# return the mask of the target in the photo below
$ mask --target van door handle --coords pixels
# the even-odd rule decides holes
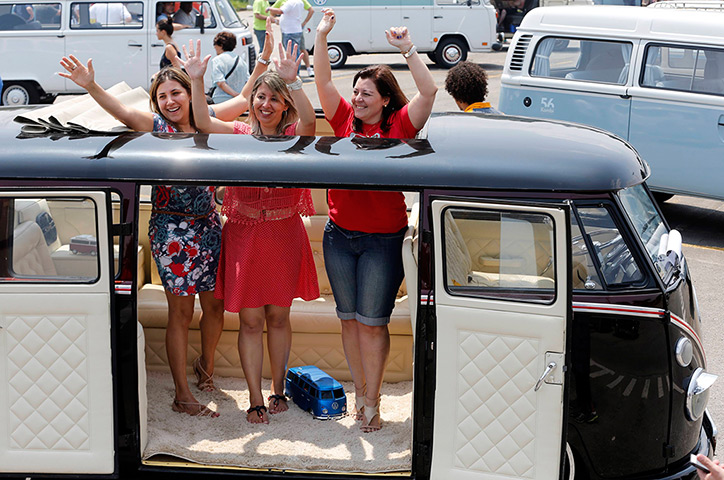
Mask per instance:
[[[144,46],[140,43],[137,43],[130,41],[128,43],[129,48],[130,47],[141,47]]]
[[[154,47],[161,47],[165,45],[162,43],[152,43],[151,46]]]
[[[65,36],[64,34],[61,34],[57,35],[57,38],[64,38]]]
[[[558,365],[554,362],[550,362],[541,376],[536,383],[534,389],[534,391],[538,391],[547,377],[551,374],[556,367]]]
[[[724,115],[721,115],[718,120],[718,125],[724,127]]]
[[[432,18],[437,19],[441,19],[444,17],[440,15],[439,16],[435,16]]]
[[[402,18],[406,20],[410,19],[410,17],[408,16],[403,16]]]

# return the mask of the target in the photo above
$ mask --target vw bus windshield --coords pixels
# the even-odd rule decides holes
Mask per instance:
[[[236,12],[229,3],[228,0],[214,0],[222,23],[225,28],[239,27],[242,26],[242,23]]]
[[[653,262],[656,263],[662,235],[667,232],[666,226],[653,201],[642,184],[636,186],[627,188],[620,191],[618,195],[627,214]]]

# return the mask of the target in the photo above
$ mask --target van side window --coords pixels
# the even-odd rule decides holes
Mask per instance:
[[[646,279],[614,221],[608,209],[602,206],[595,207],[578,207],[577,212],[580,219],[582,234],[587,237],[589,243],[593,249],[593,259],[604,280],[606,287],[611,288],[630,286],[640,286]]]
[[[185,25],[192,29],[196,28],[198,16],[203,17],[204,28],[216,28],[216,20],[208,2],[156,2],[156,18],[154,23],[162,19],[166,19],[170,18],[173,22]],[[229,28],[240,25],[240,21],[235,11],[228,7],[224,6],[218,10],[222,16],[222,22],[225,27]],[[225,3],[216,1],[217,7]]]
[[[85,198],[6,198],[0,198],[0,218],[13,236],[5,241],[0,241],[0,282],[41,282],[92,283],[99,278],[99,270],[96,220],[96,206],[92,200]]]
[[[448,291],[453,295],[546,303],[552,302],[555,298],[554,228],[552,220],[545,214],[482,210],[446,209],[444,215],[444,244],[445,280]]]
[[[60,29],[61,7],[61,3],[44,3],[40,4],[22,3],[16,4],[7,4],[0,6],[0,31],[5,30],[56,30]]]
[[[557,37],[547,37],[537,45],[531,68],[530,75],[536,77],[562,78],[569,80],[597,82],[624,85],[628,77],[632,48],[632,43],[572,39]]]
[[[580,228],[575,214],[571,214],[572,271],[572,288],[575,290],[602,290],[603,287],[598,274],[586,241]]]
[[[73,29],[87,29],[110,28],[139,29],[143,27],[143,2],[99,2],[95,3],[85,2],[71,3],[71,12],[70,27]]]
[[[644,67],[641,79],[641,86],[648,87],[708,94],[724,95],[724,50],[679,47],[656,45],[649,45],[646,50]]]

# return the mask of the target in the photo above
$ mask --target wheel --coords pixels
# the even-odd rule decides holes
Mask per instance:
[[[13,83],[7,82],[2,93],[2,105],[7,106],[17,106],[33,104],[37,104],[39,101],[39,94],[36,88],[29,82],[17,82]]]
[[[329,44],[328,47],[328,53],[330,64],[332,69],[336,69],[342,67],[346,63],[348,56],[346,48],[342,45],[338,44]]]
[[[442,40],[435,51],[435,61],[440,67],[449,69],[451,68],[460,62],[466,60],[468,51],[467,47],[464,42],[456,38],[447,38]]]
[[[78,251],[74,249],[70,249],[71,253],[75,255],[78,254]]]
[[[497,52],[498,51],[502,50],[503,45],[502,44],[501,42],[496,42],[491,45],[492,50]]]

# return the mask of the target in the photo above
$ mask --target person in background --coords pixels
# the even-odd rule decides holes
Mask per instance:
[[[35,15],[34,10],[32,5],[28,4],[15,4],[11,9],[11,13],[21,17],[27,24],[35,19]]]
[[[269,9],[269,13],[276,16],[281,15],[279,22],[280,28],[282,32],[282,44],[286,45],[289,40],[298,46],[307,70],[307,75],[312,78],[314,74],[310,61],[308,52],[305,46],[303,33],[306,25],[313,16],[314,10],[307,0],[277,0]]]
[[[379,412],[381,386],[390,350],[389,323],[397,292],[403,279],[402,246],[408,220],[404,196],[401,192],[344,190],[330,189],[328,193],[329,217],[323,240],[324,259],[342,327],[342,342],[356,393],[356,418],[362,421],[362,432],[371,432],[381,429],[381,418]],[[314,51],[322,54],[314,56],[317,92],[324,114],[338,137],[355,136],[410,139],[414,137],[427,121],[431,113],[437,91],[434,79],[417,52],[406,27],[392,28],[384,33],[389,44],[399,49],[408,66],[418,91],[412,100],[408,101],[389,67],[384,65],[366,67],[354,76],[351,102],[347,102],[340,94],[333,82],[327,48],[327,36],[336,23],[333,9],[326,8],[317,29]]]
[[[196,23],[196,19],[200,12],[194,8],[192,2],[180,2],[179,9],[173,16],[173,22],[184,25],[188,27],[195,27]]]
[[[101,2],[95,3],[89,8],[89,15],[91,23],[98,23],[104,25],[123,25],[131,22],[132,16],[124,3],[112,3]]]
[[[237,96],[239,94],[249,78],[247,63],[232,51],[236,48],[237,41],[236,37],[233,33],[226,31],[222,31],[217,34],[214,39],[213,44],[217,54],[211,61],[211,79],[213,83],[212,101],[216,104],[223,102]]]
[[[157,22],[156,27],[156,31],[157,39],[162,40],[165,45],[164,52],[160,60],[159,69],[162,69],[173,64],[171,59],[174,57],[181,57],[181,53],[180,50],[172,37],[174,30],[173,22],[169,19],[164,19]]]
[[[157,17],[156,21],[167,20],[173,22],[174,10],[174,2],[164,2],[157,4],[161,7],[161,11]],[[190,26],[178,23],[172,23],[175,31],[187,28]]]
[[[215,207],[214,186],[187,186],[157,185],[152,188],[152,210],[149,223],[149,235],[152,257],[155,261],[163,285],[168,307],[168,323],[166,331],[166,352],[175,387],[172,410],[193,416],[218,417],[218,414],[196,400],[189,387],[186,373],[189,326],[194,316],[195,296],[199,296],[202,312],[200,322],[202,354],[191,363],[199,390],[212,391],[216,389],[213,379],[215,351],[223,329],[223,302],[214,298],[214,292],[221,245],[221,221]],[[189,76],[178,68],[166,67],[155,77],[149,93],[152,113],[123,105],[117,98],[109,94],[95,82],[92,59],[84,66],[74,55],[62,59],[61,64],[66,71],[58,74],[85,89],[103,109],[130,128],[139,132],[192,133],[197,132],[191,102],[191,82]]]
[[[254,32],[260,51],[264,50],[264,44],[266,32],[266,21],[268,16],[266,13],[269,6],[268,0],[254,0],[253,7],[254,18],[253,27]]]
[[[266,322],[268,348],[272,377],[272,386],[268,413],[275,414],[289,410],[284,392],[284,384],[292,337],[289,315],[293,298],[300,298],[309,301],[319,297],[318,281],[310,244],[301,216],[314,215],[310,189],[290,188],[241,187],[228,186],[224,197],[222,211],[227,217],[222,240],[222,258],[217,279],[216,298],[223,298],[225,310],[239,313],[240,327],[238,343],[240,359],[249,390],[250,407],[247,411],[247,421],[251,423],[268,423],[267,409],[261,390],[262,366],[264,353],[263,334]],[[280,44],[280,60],[275,60],[276,72],[267,72],[254,79],[250,94],[249,123],[220,121],[207,115],[204,103],[198,99],[194,103],[199,131],[206,133],[229,133],[273,136],[282,135],[313,135],[315,130],[315,111],[303,89],[297,72],[301,59],[289,41],[285,52]],[[198,41],[195,54],[191,51],[185,67],[192,79],[192,95],[200,99],[203,94],[203,78],[208,56],[202,61]],[[265,42],[272,43],[274,38],[268,37]]]
[[[453,98],[460,110],[467,112],[479,112],[493,114],[500,114],[500,112],[491,106],[489,102],[484,102],[488,92],[488,86],[487,75],[485,71],[481,66],[467,61],[462,61],[449,70],[445,82],[445,89]]]

